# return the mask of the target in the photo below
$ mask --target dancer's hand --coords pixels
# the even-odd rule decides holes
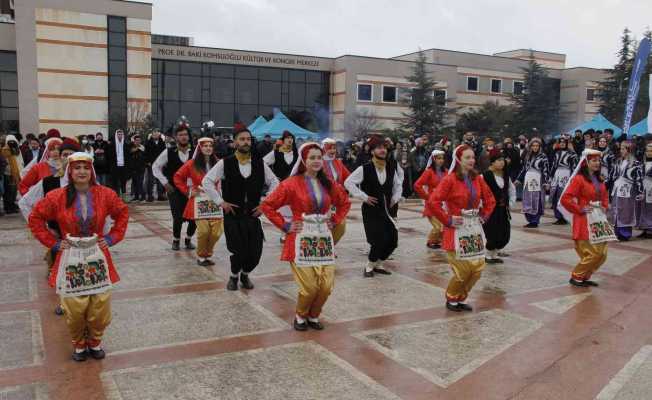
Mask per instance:
[[[204,191],[202,187],[199,187],[191,189],[190,193],[190,197],[195,197],[203,193],[204,193]]]
[[[329,229],[330,230],[332,231],[336,226],[332,220],[330,219],[327,220],[327,225]]]
[[[166,183],[164,186],[164,188],[166,192],[166,194],[170,194],[174,191],[174,187],[169,183]]]
[[[583,215],[584,214],[588,214],[592,212],[593,208],[594,207],[589,206],[585,206],[582,210]]]
[[[463,225],[463,217],[459,216],[453,216],[451,221],[453,226],[459,226]]]
[[[64,239],[59,242],[59,250],[63,250],[68,249],[71,247],[70,242],[66,239]]]
[[[369,205],[374,206],[378,203],[378,199],[376,197],[368,196],[367,200],[364,202]]]
[[[236,213],[235,212],[235,208],[238,208],[238,206],[234,204],[224,201],[221,205],[225,213],[232,214]]]
[[[105,250],[107,250],[109,247],[104,238],[103,237],[98,239],[97,243],[100,249]]]
[[[251,215],[254,217],[258,217],[262,215],[262,211],[260,205],[252,210]]]
[[[292,222],[288,231],[288,233],[298,233],[302,231],[303,229],[303,222],[301,221],[292,221]]]

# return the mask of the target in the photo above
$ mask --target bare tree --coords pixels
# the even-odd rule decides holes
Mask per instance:
[[[127,108],[127,112],[128,132],[130,135],[136,133],[141,133],[148,128],[148,124],[150,120],[150,116],[148,104],[143,102],[129,102]]]
[[[344,124],[345,130],[357,138],[360,138],[366,136],[372,132],[381,130],[383,127],[376,114],[372,109],[362,108],[356,111],[355,114],[350,115],[345,119]]]

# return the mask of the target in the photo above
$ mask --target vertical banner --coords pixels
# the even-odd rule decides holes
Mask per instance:
[[[650,106],[647,119],[647,133],[652,133],[652,73],[649,78],[649,92]]]
[[[633,113],[637,100],[638,95],[640,88],[640,79],[646,67],[650,51],[651,44],[649,38],[644,38],[640,43],[636,57],[634,61],[632,73],[630,80],[623,124],[623,133],[628,136]]]

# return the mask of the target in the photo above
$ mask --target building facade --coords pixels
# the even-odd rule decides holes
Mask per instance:
[[[308,129],[332,133],[334,137],[347,138],[360,121],[373,119],[377,130],[399,126],[407,109],[404,101],[412,85],[407,79],[418,54],[412,53],[387,59],[348,55],[333,58],[210,48],[195,46],[191,38],[151,34],[152,4],[117,0],[0,0],[2,4],[0,19],[0,114],[3,129],[37,133],[56,127],[66,135],[88,134],[138,126],[148,114],[159,127],[166,129],[182,114],[195,126],[212,119],[219,127],[231,127],[235,121],[250,123],[258,114],[269,118],[277,108]],[[589,68],[565,68],[565,55],[531,50],[514,50],[488,55],[436,49],[424,50],[428,70],[436,81],[433,97],[460,113],[491,101],[509,105],[511,94],[523,90],[523,69],[531,59],[542,64],[559,84],[562,129],[567,129],[592,117],[598,110],[596,87],[605,76],[604,70]]]

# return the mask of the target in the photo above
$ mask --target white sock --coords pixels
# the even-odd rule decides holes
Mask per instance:
[[[235,278],[235,279],[239,278],[239,274],[231,274],[231,278]]]
[[[458,305],[458,302],[453,302],[449,301],[448,303],[451,305],[456,306]]]
[[[295,317],[298,323],[302,324],[306,322],[304,318],[303,318],[298,315],[295,316]]]
[[[378,261],[376,266],[374,267],[377,269],[383,270],[385,269],[383,263],[382,259],[381,261]]]
[[[90,348],[94,351],[100,351],[102,349],[101,346],[96,346],[98,347],[92,347]]]
[[[319,318],[313,318],[309,317],[308,319],[310,322],[317,323],[319,322]]]
[[[379,263],[378,261],[372,262],[373,261],[369,261],[366,267],[366,271],[369,272],[373,271],[374,268],[378,268],[377,267]]]
[[[86,351],[86,349],[84,348],[76,348],[75,351],[77,353],[82,353]]]

